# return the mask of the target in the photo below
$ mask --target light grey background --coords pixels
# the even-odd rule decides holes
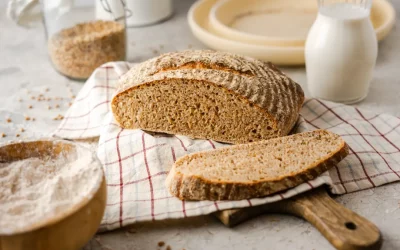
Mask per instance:
[[[6,18],[4,9],[7,0],[0,0],[0,133],[7,133],[7,138],[0,138],[0,142],[15,139],[43,136],[54,130],[59,122],[52,119],[58,115],[65,113],[72,95],[78,92],[82,84],[68,80],[54,71],[48,59],[44,31],[41,23],[32,24],[29,28],[18,27]],[[317,230],[301,219],[283,215],[264,215],[231,229],[225,227],[210,215],[182,220],[137,224],[128,228],[98,235],[85,247],[86,250],[151,249],[158,249],[157,242],[163,241],[173,249],[324,249],[333,249]],[[128,60],[139,62],[163,52],[204,47],[191,33],[186,21],[187,10],[194,0],[175,0],[175,14],[170,20],[153,26],[128,29],[129,49]],[[383,249],[400,249],[400,182],[381,187],[336,197],[337,201],[375,223],[381,229],[384,239]],[[369,96],[356,106],[378,112],[384,112],[400,116],[400,30],[399,32],[400,20],[397,18],[394,30],[379,46],[379,55]],[[307,93],[305,72],[303,67],[283,68],[288,75],[301,84]],[[65,98],[61,101],[39,102],[27,98],[32,94],[42,93],[47,86],[51,90],[45,96],[52,97],[58,96]],[[16,138],[17,129],[22,127],[28,130]],[[24,120],[24,114],[37,118],[34,122]],[[400,11],[400,1],[393,1],[398,15]],[[5,123],[7,117],[12,118],[12,123]],[[33,109],[28,109],[28,105],[33,105]],[[54,108],[57,103],[61,108]],[[17,100],[23,98],[22,103]],[[50,111],[48,105],[53,107]]]

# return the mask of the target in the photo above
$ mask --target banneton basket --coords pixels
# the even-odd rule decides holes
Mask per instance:
[[[42,159],[46,159],[68,154],[76,151],[82,152],[86,151],[93,156],[91,164],[100,170],[94,172],[93,180],[93,185],[87,187],[87,195],[66,209],[27,227],[15,229],[4,228],[0,228],[0,250],[73,250],[81,249],[93,236],[96,232],[103,216],[106,204],[106,183],[101,165],[96,156],[87,148],[65,140],[43,139],[37,141],[19,142],[12,142],[0,147],[0,162],[10,162],[35,157]]]

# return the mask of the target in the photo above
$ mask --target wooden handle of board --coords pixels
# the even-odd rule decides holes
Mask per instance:
[[[341,205],[330,197],[324,188],[318,188],[292,198],[273,203],[248,208],[220,211],[215,214],[226,226],[233,226],[262,213],[270,212],[291,214],[303,218],[316,227],[328,240],[332,245],[338,249],[349,250],[353,250],[380,249],[382,242],[382,238],[379,229],[373,224],[366,219]]]

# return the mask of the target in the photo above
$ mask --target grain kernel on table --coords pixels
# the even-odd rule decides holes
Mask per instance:
[[[13,121],[9,118],[7,118],[6,121],[7,123],[11,123]]]
[[[28,108],[31,109],[34,107],[31,105],[29,105]]]
[[[22,132],[25,132],[25,129],[24,128],[20,128],[21,133]]]
[[[20,137],[20,133],[19,135],[17,132],[16,137]]]
[[[28,116],[25,116],[25,120],[28,121],[32,119]]]
[[[161,247],[165,245],[165,242],[161,241],[159,243],[158,241],[158,246]]]
[[[56,103],[55,108],[60,108],[60,106],[61,105],[57,104]]]
[[[1,133],[1,137],[3,138],[7,136],[6,135],[5,133]]]

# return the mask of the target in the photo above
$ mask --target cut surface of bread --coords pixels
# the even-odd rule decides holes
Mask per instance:
[[[169,53],[142,63],[133,68],[120,80],[118,90],[111,103],[112,110],[115,118],[122,127],[132,129],[138,128],[149,131],[184,135],[194,138],[211,139],[222,142],[235,143],[243,143],[268,139],[288,134],[297,119],[299,111],[304,100],[304,95],[300,86],[270,64],[253,59],[226,53],[210,51],[183,51],[185,52]]]
[[[182,157],[175,162],[166,180],[166,185],[172,195],[184,200],[237,200],[261,197],[296,186],[304,182],[315,178],[342,160],[348,153],[348,146],[340,136],[324,130],[317,130],[284,137],[246,144],[232,146],[211,151],[199,152]]]

